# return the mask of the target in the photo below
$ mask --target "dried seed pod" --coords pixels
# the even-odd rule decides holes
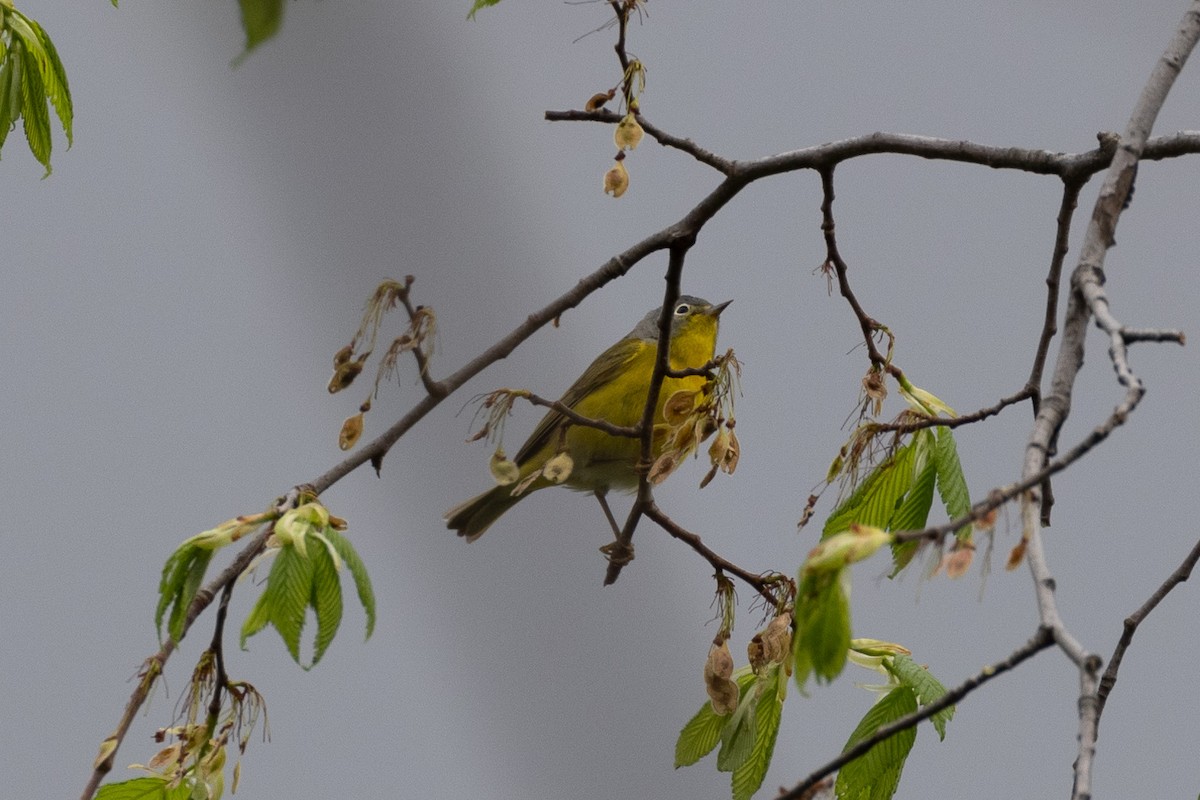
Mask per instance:
[[[364,426],[364,414],[360,412],[347,418],[344,422],[340,430],[338,442],[339,448],[345,451],[353,448],[361,436]]]

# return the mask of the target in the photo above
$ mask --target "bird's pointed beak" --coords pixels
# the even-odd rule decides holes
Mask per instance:
[[[729,300],[712,307],[708,312],[708,315],[718,318],[722,311],[734,301]]]

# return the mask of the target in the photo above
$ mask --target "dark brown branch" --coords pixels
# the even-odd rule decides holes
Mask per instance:
[[[914,727],[920,722],[957,703],[983,684],[1014,668],[1037,653],[1054,644],[1054,638],[1049,629],[1040,626],[1033,638],[1002,661],[985,668],[975,675],[949,691],[936,701],[923,706],[917,711],[880,727],[868,737],[860,740],[786,792],[781,793],[775,800],[796,800],[804,796],[804,792],[821,780],[872,749],[881,742],[901,731]]]
[[[527,391],[522,391],[517,393],[533,404],[550,408],[561,414],[575,424],[600,430],[612,436],[635,438],[642,436],[639,426],[619,426],[602,419],[586,417],[559,401],[551,401]]]
[[[1175,587],[1189,579],[1196,564],[1200,559],[1200,541],[1198,541],[1181,564],[1155,591],[1140,607],[1124,620],[1123,631],[1100,681],[1097,696],[1096,724],[1098,728],[1099,720],[1109,695],[1114,687],[1123,658],[1131,643],[1136,630],[1146,618]]]
[[[444,386],[432,378],[428,358],[420,346],[412,347],[412,352],[417,363],[419,376],[428,394],[437,397],[443,397],[447,392]],[[413,283],[412,275],[406,277],[404,291],[400,293],[401,300],[409,317],[410,323],[415,326],[417,322],[418,308],[413,306],[408,289]]]
[[[673,309],[680,295],[680,287],[686,254],[696,240],[693,235],[678,238],[670,246],[663,301],[658,322],[658,339],[654,366],[641,421],[639,425],[641,433],[638,489],[635,501],[619,537],[604,550],[609,560],[603,585],[612,585],[618,578],[623,567],[633,558],[632,537],[639,520],[654,499],[648,476],[649,468],[653,460],[653,423],[662,384],[668,372]]]
[[[871,363],[880,369],[885,370],[898,379],[903,376],[900,370],[879,352],[875,343],[875,336],[883,327],[865,312],[849,285],[847,265],[842,258],[838,249],[832,208],[835,195],[833,180],[835,164],[828,164],[818,168],[822,186],[822,201],[821,206],[822,222],[821,226],[826,246],[826,268],[831,267],[835,272],[840,294],[850,306],[858,321]]]
[[[685,543],[708,562],[716,570],[733,575],[743,581],[768,602],[773,609],[777,605],[778,597],[770,588],[779,582],[773,579],[778,573],[753,573],[727,560],[705,545],[698,535],[682,527],[661,510],[652,498],[643,508],[644,515],[656,523],[673,537]]]
[[[1000,400],[994,405],[980,409],[974,412],[953,417],[930,417],[918,419],[907,419],[901,422],[887,423],[867,423],[874,433],[909,433],[922,429],[934,427],[956,428],[968,424],[978,422],[998,414],[1007,407],[1027,400],[1035,395],[1035,391],[1027,385],[1019,391]]]
[[[650,122],[645,116],[639,112],[634,115],[644,131],[663,146],[673,148],[691,156],[696,160],[709,166],[727,176],[731,174],[734,168],[734,161],[721,157],[697,144],[691,139],[672,135]],[[545,111],[544,118],[548,121],[594,121],[615,124],[622,119],[621,115],[612,111],[602,109],[593,112],[581,111]]]

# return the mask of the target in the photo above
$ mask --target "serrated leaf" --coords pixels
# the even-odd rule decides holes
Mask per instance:
[[[731,717],[715,714],[710,700],[703,705],[699,711],[682,729],[677,740],[675,752],[675,768],[694,764],[711,752],[721,740],[721,733]],[[739,703],[741,697],[756,680],[756,677],[748,668],[734,673],[733,678],[740,690]]]
[[[731,772],[737,769],[752,752],[754,743],[754,720],[756,704],[751,687],[753,683],[742,691],[737,710],[730,716],[722,730],[721,745],[717,758],[717,770],[725,772]]]
[[[749,800],[761,786],[770,765],[780,725],[783,704],[786,694],[787,679],[779,665],[774,665],[766,677],[760,680],[754,718],[755,731],[752,751],[734,771],[731,780],[733,800]]]
[[[185,543],[175,550],[164,565],[160,581],[158,602],[155,614],[155,625],[161,640],[163,619],[170,608],[167,629],[170,636],[177,642],[182,639],[187,610],[201,585],[213,552]]]
[[[902,684],[911,688],[921,706],[926,706],[940,699],[946,692],[945,687],[923,666],[918,664],[908,656],[898,654],[889,661],[884,662],[888,669]],[[938,733],[940,738],[944,740],[947,723],[953,718],[955,707],[951,706],[934,714],[930,719]]]
[[[7,129],[19,118],[22,107],[22,76],[24,68],[24,50],[18,42],[13,42],[9,56],[12,66],[9,73],[8,102],[8,116],[0,120],[4,125],[7,135]]]
[[[853,522],[888,529],[900,501],[913,483],[913,460],[915,452],[914,444],[910,442],[875,467],[860,483],[857,489],[832,512],[822,531],[822,538],[847,530]]]
[[[914,728],[909,728],[893,735],[875,745],[871,750],[842,767],[835,782],[835,792],[838,800],[888,800],[893,796],[898,785],[905,761],[915,741],[916,732]],[[843,751],[872,734],[880,727],[916,711],[917,702],[914,690],[906,685],[894,689],[878,701],[867,713],[851,735]]]
[[[919,530],[926,526],[932,503],[937,473],[936,463],[927,463],[918,476],[893,517],[892,526],[894,530]],[[911,560],[920,543],[916,541],[894,543],[892,550],[893,554],[893,570],[889,577],[895,577]]]
[[[303,668],[310,669],[319,661],[334,638],[341,621],[343,609],[340,580],[340,576],[328,550],[323,547],[314,547],[310,552],[310,557],[313,562],[311,604],[317,617],[317,630],[311,663]],[[325,538],[319,534],[318,538]]]
[[[970,497],[961,463],[958,456],[955,440],[951,429],[943,427],[937,429],[936,460],[938,477],[937,484],[938,491],[950,519],[965,517],[971,510]]]
[[[235,63],[240,62],[255,48],[275,35],[281,26],[283,13],[283,0],[239,0],[243,27],[246,37],[245,49]]]
[[[2,148],[10,128],[10,101],[9,86],[13,68],[10,56],[16,54],[5,52],[0,58],[0,150]],[[2,48],[2,42],[0,42],[0,48]]]
[[[847,568],[831,573],[818,573],[802,576],[799,585],[795,615],[796,631],[793,642],[793,669],[797,684],[802,691],[810,674],[815,674],[819,682],[831,682],[844,668],[851,637],[851,625],[849,601],[846,591],[849,575]]]
[[[73,108],[66,71],[51,39],[39,23],[31,19],[27,19],[42,47],[43,57],[38,60],[46,93],[54,107],[63,129],[69,146],[73,143]]]
[[[501,1],[499,0],[475,0],[468,14],[468,19],[474,19],[476,12],[484,8],[495,6]]]
[[[327,528],[323,534],[333,546],[351,574],[355,583],[357,594],[366,616],[366,639],[371,637],[375,623],[375,599],[371,583],[365,565],[347,538],[334,528]]]
[[[243,625],[240,644],[244,650],[248,638],[261,630],[269,622],[279,633],[293,659],[300,664],[300,639],[312,590],[313,560],[299,555],[292,547],[284,547],[276,555],[265,589]]]
[[[190,800],[191,792],[189,787],[182,784],[174,786],[165,778],[157,776],[144,776],[121,782],[107,784],[100,786],[95,795],[95,800]]]
[[[52,146],[48,110],[45,92],[40,71],[35,65],[26,65],[22,75],[22,101],[21,112],[23,119],[23,127],[30,150],[36,160],[44,166],[46,170],[44,177],[51,173],[50,158]]]

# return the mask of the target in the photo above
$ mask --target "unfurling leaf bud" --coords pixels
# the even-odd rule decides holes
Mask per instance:
[[[621,197],[627,189],[629,184],[629,178],[628,173],[621,160],[617,160],[611,168],[605,173],[604,180],[604,192],[611,195],[615,198]]]
[[[339,434],[339,446],[343,451],[352,449],[362,435],[364,424],[364,417],[363,413],[359,413],[350,417],[345,420]]]
[[[850,564],[867,558],[884,545],[894,540],[891,534],[877,527],[854,524],[850,530],[835,534],[826,539],[811,551],[802,569],[804,574],[839,570]]]
[[[516,463],[505,456],[504,450],[498,447],[491,457],[489,466],[492,476],[498,485],[508,485],[517,481],[520,476],[520,470]]]
[[[542,470],[542,475],[546,477],[551,483],[560,484],[568,478],[573,468],[573,460],[569,454],[564,451],[557,454],[546,462]]]
[[[636,119],[633,113],[627,113],[617,125],[614,134],[614,142],[618,150],[634,150],[645,135],[643,129]]]
[[[704,668],[704,680],[713,710],[716,714],[722,716],[730,714],[737,709],[739,694],[738,685],[730,679],[733,672],[733,660],[727,642],[723,640],[718,644],[714,643],[710,649]]]

